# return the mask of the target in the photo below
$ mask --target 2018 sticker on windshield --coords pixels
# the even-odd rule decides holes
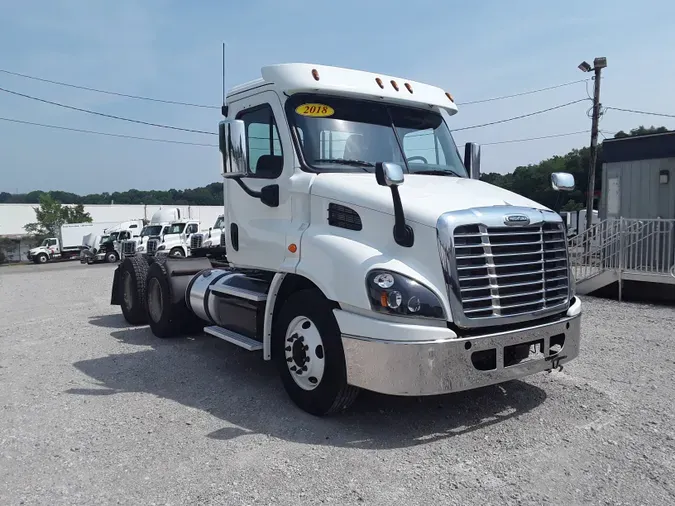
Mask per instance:
[[[311,104],[305,104],[298,106],[295,110],[296,113],[303,116],[316,117],[328,117],[332,116],[335,112],[333,108],[329,106],[321,104],[309,103]]]

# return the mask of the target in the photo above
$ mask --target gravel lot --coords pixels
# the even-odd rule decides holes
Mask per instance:
[[[118,308],[109,305],[112,265],[85,266],[75,263],[0,268],[0,505],[191,504],[423,504],[675,504],[675,309],[585,298],[581,356],[562,370],[467,393],[413,400],[364,393],[347,414],[320,420],[298,410],[285,396],[273,367],[256,355],[205,335],[167,341],[154,338],[147,328],[128,328]]]

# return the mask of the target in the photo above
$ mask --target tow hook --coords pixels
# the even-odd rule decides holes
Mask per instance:
[[[553,371],[554,369],[558,369],[558,373],[559,372],[563,371],[564,368],[562,364],[560,364],[560,361],[568,357],[564,356],[562,356],[554,355],[556,356],[546,357],[545,360],[551,362],[551,369],[548,370],[549,373]]]

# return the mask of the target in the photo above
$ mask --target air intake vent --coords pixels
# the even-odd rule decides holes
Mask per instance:
[[[361,219],[357,212],[351,208],[331,203],[330,202],[328,209],[328,221],[329,225],[342,228],[359,231],[362,230],[362,224]]]

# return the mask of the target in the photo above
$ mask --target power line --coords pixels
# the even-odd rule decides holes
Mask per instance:
[[[168,125],[154,123],[103,113],[96,111],[76,107],[47,100],[10,90],[4,88],[0,88],[0,91],[48,104],[72,110],[83,112],[90,114],[133,123],[162,128],[187,132],[214,135],[218,135],[214,132],[193,129],[189,129]]]
[[[545,139],[561,137],[576,135],[584,133],[589,133],[589,130],[583,130],[581,131],[569,132],[565,133],[534,137],[508,140],[484,143],[479,144],[482,146],[485,146],[503,144],[523,142]]]
[[[90,130],[40,123],[32,122],[10,118],[0,117],[1,121],[16,123],[54,129],[82,133],[93,134],[120,138],[158,142],[176,144],[213,147],[218,147],[214,144],[202,143],[164,139],[151,138],[135,136]]]
[[[503,123],[536,115],[548,112],[569,106],[578,103],[588,100],[584,98],[562,104],[552,107],[517,116],[491,122],[459,128],[452,129],[453,132],[461,131],[471,129],[484,127]]]
[[[71,88],[79,89],[94,92],[122,97],[140,100],[150,101],[174,105],[188,106],[190,107],[214,109],[219,109],[219,106],[192,103],[160,99],[151,97],[128,94],[79,85],[32,76],[11,71],[0,68],[0,72],[7,74],[24,78]]]
[[[645,111],[629,109],[612,107],[606,107],[605,110],[614,110],[624,112],[647,115],[658,116],[662,117],[675,118],[675,114],[658,113],[654,112]]]
[[[457,105],[468,105],[488,102],[518,97],[550,90],[559,88],[588,81],[588,79],[582,79],[556,85],[538,89],[522,92],[514,94],[495,97],[484,99],[465,102],[458,102]]]

